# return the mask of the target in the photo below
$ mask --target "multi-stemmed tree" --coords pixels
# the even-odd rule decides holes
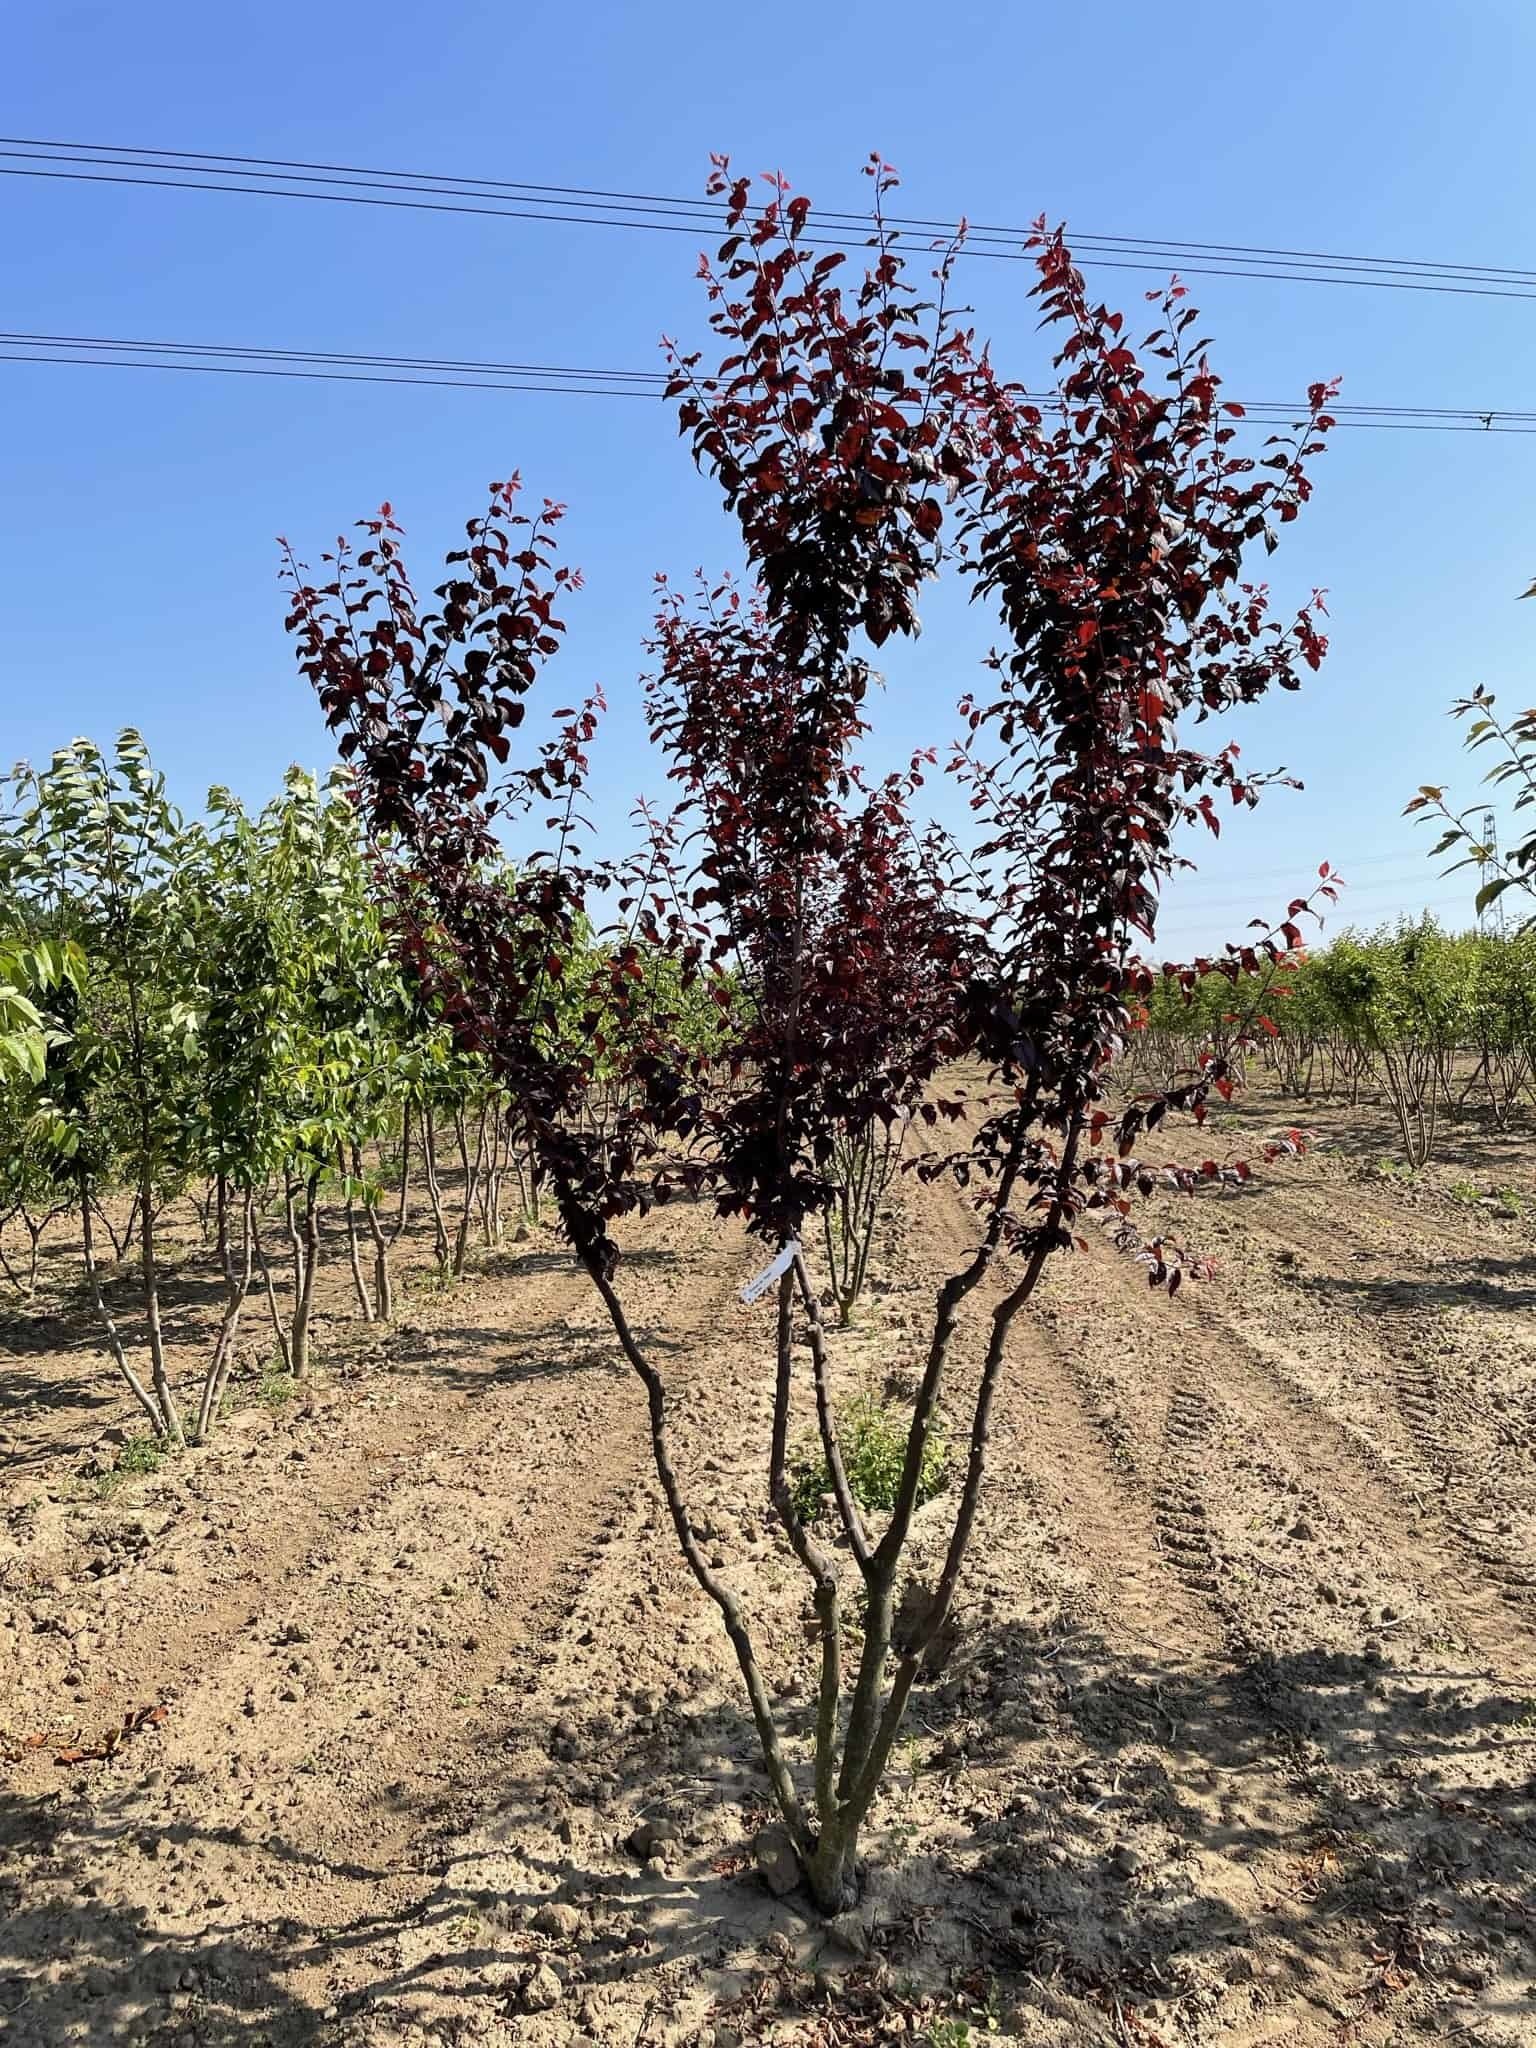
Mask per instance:
[[[552,507],[527,522],[501,488],[425,614],[415,603],[388,510],[319,587],[291,565],[301,663],[357,770],[366,815],[399,849],[399,941],[463,1047],[488,1056],[648,1401],[657,1472],[682,1552],[734,1644],[787,1838],[817,1904],[835,1913],[857,1893],[859,1836],[925,1657],[946,1623],[977,1524],[994,1398],[1017,1314],[1090,1209],[1118,1217],[1152,1176],[1134,1149],[1168,1115],[1231,1085],[1225,1055],[1114,1117],[1105,1084],[1156,971],[1145,962],[1178,828],[1259,794],[1233,750],[1196,751],[1183,726],[1295,684],[1325,651],[1312,606],[1280,624],[1243,563],[1301,508],[1326,421],[1327,389],[1314,386],[1294,435],[1246,453],[1177,286],[1161,299],[1150,377],[1116,314],[1090,301],[1061,236],[1037,231],[1038,297],[1058,340],[1055,382],[1041,395],[1005,380],[947,310],[949,251],[920,299],[877,209],[868,268],[844,289],[838,252],[816,255],[805,201],[774,180],[762,205],[719,164],[728,236],[704,275],[723,361],[675,353],[671,392],[698,462],[721,486],[761,601],[700,620],[664,611],[653,725],[684,797],[684,823],[653,831],[619,927],[582,995],[594,1027],[645,980],[640,945],[667,944],[685,986],[736,960],[749,983],[722,1057],[706,1061],[654,1007],[628,1053],[623,1110],[596,1129],[581,1114],[597,1054],[540,1029],[545,998],[565,981],[593,867],[572,851],[592,709],[559,715],[554,736],[501,781],[538,667],[560,641],[553,606],[573,578],[553,565]],[[806,1774],[778,1728],[743,1603],[698,1544],[672,1454],[664,1374],[627,1318],[617,1220],[685,1182],[704,1186],[770,1246],[778,1285],[769,1489],[783,1539],[806,1574],[817,1623],[818,1713]],[[840,1453],[822,1311],[800,1240],[831,1199],[837,1137],[915,1105],[944,1062],[969,1051],[991,1064],[994,1100],[953,1161],[977,1206],[975,1250],[938,1284],[893,1510],[877,1530],[853,1498]],[[865,649],[916,631],[920,586],[955,561],[997,613],[1003,638],[957,759],[978,828],[942,897],[905,832],[903,790],[862,794],[855,775],[873,679]],[[963,1302],[1000,1268],[949,1534],[927,1584],[909,1576],[914,1514]],[[940,920],[930,1025],[872,1049],[859,1024],[878,1000],[885,953],[856,938],[901,903]],[[829,1543],[800,1519],[785,1468],[791,1413],[806,1360],[838,1519]],[[509,878],[494,869],[493,820],[513,801],[549,802],[549,848]],[[1302,900],[1265,936],[1222,957],[1234,975],[1293,948]],[[1180,1256],[1159,1242],[1144,1252],[1153,1283],[1179,1284]],[[843,1628],[850,1576],[863,1601],[860,1635]]]

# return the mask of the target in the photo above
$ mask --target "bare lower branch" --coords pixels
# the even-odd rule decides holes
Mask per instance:
[[[664,1386],[659,1374],[638,1346],[598,1252],[584,1246],[580,1236],[573,1232],[578,1252],[606,1307],[624,1355],[646,1388],[653,1453],[657,1474],[683,1555],[698,1584],[719,1609],[746,1685],[755,1725],[778,1804],[800,1853],[808,1858],[812,1849],[811,1833],[788,1768],[763,1677],[739,1601],[729,1587],[712,1571],[695,1538],[671,1456]]]
[[[249,1292],[253,1273],[253,1192],[247,1188],[242,1195],[243,1263],[237,1270],[230,1252],[224,1216],[225,1192],[221,1182],[218,1192],[219,1212],[219,1247],[226,1288],[226,1302],[209,1367],[205,1376],[195,1433],[199,1442],[207,1436],[222,1401],[234,1355],[234,1343],[242,1308]]]
[[[802,1254],[797,1254],[791,1270],[800,1292],[807,1319],[819,1429],[839,1516],[851,1550],[866,1578],[870,1576],[872,1552],[845,1471],[831,1403],[828,1361],[820,1307]]]
[[[792,1319],[795,1276],[787,1271],[780,1280],[778,1300],[777,1369],[769,1486],[770,1496],[796,1557],[814,1582],[813,1600],[821,1638],[821,1668],[818,1697],[815,1796],[819,1822],[824,1826],[835,1812],[835,1758],[841,1687],[841,1635],[838,1585],[831,1561],[811,1536],[798,1511],[787,1473],[787,1444],[793,1358]]]

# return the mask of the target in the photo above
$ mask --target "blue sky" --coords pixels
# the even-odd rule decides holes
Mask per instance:
[[[1463,5],[1044,6],[782,1],[772,9],[378,1],[363,13],[280,1],[118,6],[55,0],[9,21],[3,127],[16,135],[355,163],[680,194],[698,193],[712,148],[750,169],[780,168],[824,206],[861,207],[871,147],[900,167],[905,211],[1021,223],[1042,212],[1088,231],[1520,265],[1536,187],[1528,146],[1536,13],[1516,0]],[[731,563],[734,537],[659,406],[563,397],[326,384],[0,364],[5,489],[0,494],[0,758],[41,757],[70,736],[138,724],[186,806],[216,779],[259,801],[292,759],[325,760],[325,734],[282,638],[274,535],[312,552],[386,496],[397,506],[421,582],[492,479],[519,467],[531,489],[569,501],[568,548],[589,581],[571,607],[558,701],[601,682],[613,705],[596,786],[609,820],[661,777],[644,754],[634,681],[654,573]],[[1418,783],[1467,776],[1444,707],[1478,681],[1524,703],[1536,609],[1514,601],[1536,571],[1536,438],[1346,430],[1319,467],[1317,499],[1271,569],[1282,597],[1328,587],[1334,648],[1320,678],[1233,728],[1253,764],[1285,762],[1307,785],[1236,821],[1167,905],[1163,952],[1214,944],[1331,860],[1354,884],[1346,914],[1364,922],[1429,903],[1458,915],[1466,890],[1438,878],[1400,807]],[[3,178],[9,330],[649,367],[661,331],[699,330],[694,245],[680,237]],[[1529,407],[1536,303],[1201,277],[1190,281],[1232,395],[1280,400],[1336,372],[1357,402]],[[891,662],[876,758],[947,737],[985,636],[984,622],[948,600],[932,607],[922,645]],[[1019,265],[968,265],[964,290],[1006,367],[1038,375],[1043,358]],[[1103,270],[1091,279],[1136,312],[1151,277]]]

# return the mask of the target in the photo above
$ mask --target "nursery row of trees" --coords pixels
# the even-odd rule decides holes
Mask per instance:
[[[109,756],[84,739],[58,752],[47,769],[18,768],[4,785],[0,824],[0,1277],[23,1298],[36,1288],[40,1245],[51,1224],[70,1224],[105,1350],[159,1438],[205,1437],[218,1415],[248,1297],[260,1290],[284,1369],[306,1375],[324,1206],[340,1215],[361,1317],[388,1321],[393,1311],[392,1258],[415,1196],[429,1216],[439,1267],[461,1274],[473,1240],[499,1243],[507,1206],[536,1207],[531,1163],[505,1114],[505,1089],[485,1055],[459,1045],[404,969],[389,929],[388,878],[366,850],[346,770],[320,781],[293,769],[280,795],[252,816],[223,788],[211,791],[205,817],[189,821],[175,811],[137,733],[125,730]],[[161,1227],[169,1203],[196,1201],[223,1281],[224,1302],[189,1413],[167,1367],[161,1312],[165,1262]],[[143,1349],[126,1341],[103,1281],[130,1261],[138,1283]],[[579,1027],[558,992],[543,1021],[552,1037]],[[445,1159],[457,1168],[451,1200],[438,1171]],[[589,932],[572,936],[595,956]]]
[[[1293,1096],[1344,1095],[1354,1105],[1367,1090],[1391,1103],[1407,1162],[1416,1167],[1430,1160],[1446,1119],[1481,1114],[1500,1129],[1536,1104],[1536,931],[1453,933],[1428,916],[1366,931],[1348,930],[1323,947],[1250,972],[1205,974],[1190,987],[1161,986],[1148,1001],[1136,1064],[1153,1078],[1187,1068],[1202,1046],[1230,1034],[1234,1018],[1251,1019],[1256,1056]]]

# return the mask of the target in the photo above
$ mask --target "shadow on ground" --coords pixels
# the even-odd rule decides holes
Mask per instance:
[[[1310,1292],[1376,1313],[1429,1312],[1444,1309],[1467,1308],[1507,1312],[1536,1308],[1536,1257],[1482,1257],[1441,1262],[1418,1278],[1377,1278],[1347,1275],[1306,1275],[1303,1283]]]
[[[840,1955],[842,2023],[846,2042],[875,2041],[903,1997],[992,1985],[1005,2003],[1080,2015],[1086,2028],[1125,2004],[1200,2032],[1220,2025],[1234,1998],[1305,1998],[1347,2020],[1417,2000],[1421,2010],[1472,1997],[1490,2017],[1536,1979],[1535,1703],[1519,1687],[1442,1665],[1320,1653],[1232,1665],[1118,1651],[1090,1627],[1044,1627],[1012,1622],[981,1634],[918,1691],[889,1787],[868,1833],[870,1956]],[[674,1700],[642,1714],[624,1696],[545,1729],[508,1726],[499,1739],[525,1755],[532,1731],[552,1762],[504,1786],[493,1808],[472,1787],[450,1785],[410,1811],[418,1874],[325,1858],[277,1832],[260,1841],[172,1817],[160,1832],[179,1847],[201,1842],[242,1859],[244,1909],[213,1910],[195,1937],[167,1933],[148,1906],[120,1903],[147,1859],[109,1775],[96,1776],[89,1798],[0,1796],[0,2002],[17,2048],[74,2040],[190,2039],[203,2048],[287,2047],[367,2037],[367,2019],[452,2031],[456,2016],[516,2010],[524,1976],[547,1961],[563,1979],[562,2009],[600,2040],[627,2038],[646,1999],[708,1972],[748,2041],[757,2017],[813,2010],[825,1931],[805,1907],[766,1896],[744,1849],[769,1808],[747,1718],[733,1703]],[[318,1869],[367,1903],[340,1925],[313,1924],[290,1886]],[[624,1842],[639,1816],[677,1830],[660,1863],[643,1866]],[[1283,1825],[1265,1799],[1281,1779],[1304,1798],[1305,1826]],[[902,1845],[918,1823],[931,1841],[936,1811],[950,1819],[947,1848],[915,1858]],[[551,1926],[534,1919],[551,1902],[572,1908]],[[803,1739],[807,1712],[791,1703],[786,1719]]]

